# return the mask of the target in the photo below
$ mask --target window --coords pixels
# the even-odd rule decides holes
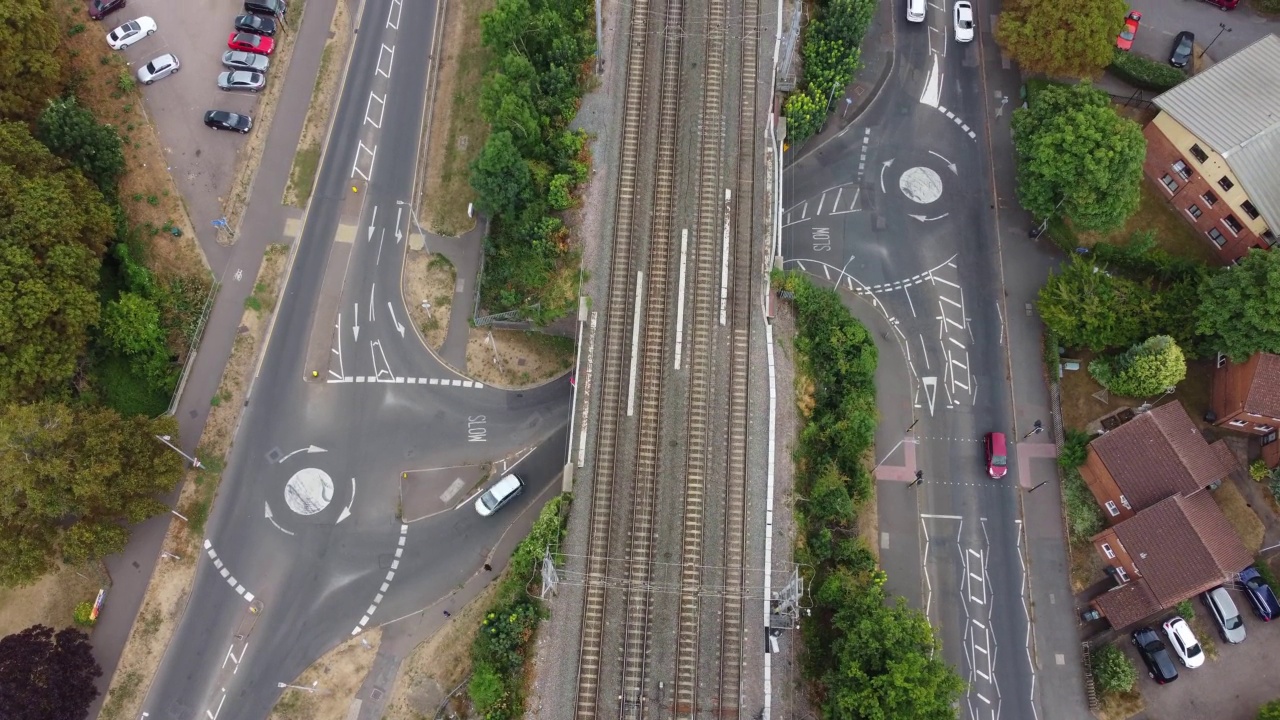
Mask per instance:
[[[1225,176],[1219,179],[1218,184],[1224,191],[1230,191],[1234,187],[1234,183],[1227,177]]]
[[[1121,583],[1126,583],[1129,581],[1129,577],[1127,573],[1123,567],[1116,566],[1115,569],[1117,578],[1119,579]]]
[[[1257,425],[1254,429],[1259,432],[1264,433],[1272,432],[1275,428],[1269,425]]]
[[[1113,517],[1118,516],[1120,513],[1119,509],[1115,502],[1111,501],[1106,501],[1105,506],[1109,514]]]
[[[1271,230],[1266,230],[1262,235],[1263,241],[1267,247],[1271,247],[1276,246],[1277,240],[1274,234]]]
[[[1108,543],[1102,543],[1101,548],[1106,556],[1106,557],[1113,560],[1116,556],[1113,550]]]
[[[1197,162],[1203,163],[1207,161],[1208,157],[1207,155],[1198,144],[1193,144],[1190,149],[1191,154],[1195,158]]]
[[[1201,195],[1202,198],[1208,207],[1212,207],[1217,203],[1217,198],[1211,191],[1207,191]]]
[[[1126,497],[1122,494],[1120,497],[1120,501],[1123,506],[1127,509],[1133,510],[1129,502]]]
[[[1186,210],[1189,215],[1194,219],[1199,219],[1202,214],[1202,210],[1195,204],[1191,204],[1193,205],[1188,206]]]
[[[1227,363],[1228,359],[1226,355],[1222,353],[1217,353],[1216,360],[1216,367],[1220,368],[1224,367]]]
[[[1161,181],[1168,190],[1172,193],[1177,191],[1179,185],[1170,175],[1166,174],[1162,176]]]
[[[1172,169],[1180,175],[1185,180],[1190,178],[1193,173],[1189,166],[1181,160],[1173,162]]]
[[[1249,421],[1238,420],[1231,420],[1228,424],[1234,427],[1249,427]]]
[[[1225,223],[1229,229],[1233,234],[1238,235],[1244,228],[1234,216],[1228,215],[1223,218],[1224,225]]]
[[[1216,228],[1211,228],[1207,233],[1208,237],[1220,248],[1224,246],[1226,242],[1225,236]]]
[[[1241,208],[1250,219],[1256,219],[1259,217],[1259,213],[1250,201],[1244,201],[1241,206]]]
[[[1267,445],[1273,443],[1277,440],[1277,433],[1273,431],[1273,432],[1268,433],[1262,437],[1261,442],[1262,445]]]

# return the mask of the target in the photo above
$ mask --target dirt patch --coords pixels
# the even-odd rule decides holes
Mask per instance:
[[[573,339],[529,331],[493,329],[483,327],[470,329],[467,346],[467,375],[490,385],[509,387],[525,387],[541,383],[568,371],[573,365],[575,349]]]
[[[271,245],[266,251],[252,295],[247,299],[240,329],[201,438],[198,455],[205,468],[187,472],[178,501],[179,511],[188,521],[172,520],[164,541],[162,559],[151,578],[140,610],[115,671],[100,718],[106,720],[138,717],[146,692],[186,606],[193,580],[205,523],[214,499],[225,456],[231,445],[241,410],[247,381],[257,357],[256,351],[275,302],[288,251],[283,245]]]
[[[451,308],[456,282],[456,270],[450,261],[442,255],[409,249],[406,254],[403,278],[404,299],[414,326],[418,330],[426,344],[434,350],[440,350],[446,338],[451,318]]]
[[[499,583],[495,581],[491,583],[473,600],[453,615],[453,619],[431,638],[418,646],[402,664],[384,712],[387,720],[415,720],[426,717],[433,717],[436,709],[450,692],[459,686],[470,674],[470,649],[480,627],[483,613],[490,606]]]
[[[346,2],[338,2],[331,25],[329,36],[323,49],[321,61],[312,96],[283,198],[283,203],[301,208],[306,206],[314,186],[321,154],[321,144],[324,139],[342,75],[348,48],[352,37],[349,27],[349,20]]]
[[[1261,521],[1234,484],[1229,479],[1212,492],[1213,497],[1251,555],[1256,555],[1261,547],[1265,530]]]
[[[494,6],[494,0],[454,0],[447,5],[442,40],[438,46],[442,53],[438,64],[427,132],[428,152],[426,182],[418,214],[432,232],[449,236],[461,235],[476,224],[467,214],[467,206],[476,199],[469,183],[469,166],[487,140],[489,129],[481,114],[475,96],[490,58],[490,52],[481,43],[480,16]]]
[[[1145,704],[1140,693],[1135,689],[1127,693],[1103,693],[1099,699],[1100,707],[1096,714],[1099,720],[1124,720],[1144,710]]]
[[[1155,399],[1130,398],[1107,394],[1094,396],[1104,389],[1088,373],[1088,365],[1097,355],[1089,352],[1069,353],[1071,359],[1080,361],[1080,370],[1064,372],[1060,382],[1063,420],[1065,427],[1092,433],[1098,429],[1097,420],[1126,408],[1136,408],[1146,401]],[[1210,426],[1202,417],[1204,411],[1209,409],[1209,397],[1212,369],[1208,361],[1193,361],[1187,363],[1187,378],[1179,384],[1171,397],[1181,402],[1197,426],[1202,429]]]
[[[1104,577],[1104,564],[1091,543],[1086,540],[1078,542],[1072,542],[1069,546],[1069,568],[1070,580],[1073,592],[1080,592]]]
[[[82,602],[94,600],[99,589],[107,586],[108,580],[102,566],[98,564],[80,565],[59,565],[55,570],[43,576],[33,584],[22,588],[0,588],[0,637],[10,635],[38,623],[58,630],[72,625],[72,613],[76,605]]]
[[[382,633],[380,628],[362,634],[343,643],[319,659],[290,684],[298,687],[284,688],[280,699],[270,715],[268,720],[345,720],[349,715],[350,707],[376,657]]]

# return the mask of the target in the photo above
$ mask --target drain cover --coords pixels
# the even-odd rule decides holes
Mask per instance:
[[[278,447],[270,450],[266,455],[268,460],[273,463],[278,463],[283,455],[282,451]]]

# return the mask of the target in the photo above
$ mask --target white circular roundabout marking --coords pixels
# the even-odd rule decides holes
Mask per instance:
[[[928,204],[938,200],[942,193],[942,185],[941,178],[938,173],[928,167],[913,167],[908,169],[900,176],[899,183],[900,189],[906,197],[920,204]]]
[[[315,468],[306,468],[295,473],[288,482],[284,491],[285,499],[290,509],[301,516],[313,515],[325,509],[330,503],[334,495],[334,484],[330,476],[322,470]]]

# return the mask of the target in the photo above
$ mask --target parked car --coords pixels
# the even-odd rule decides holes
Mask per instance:
[[[1204,0],[1207,2],[1216,6],[1221,10],[1225,11],[1234,9],[1239,5],[1239,0]]]
[[[228,50],[222,55],[222,64],[226,67],[233,70],[247,70],[260,73],[264,73],[269,69],[270,61],[266,56],[240,51]]]
[[[87,8],[90,19],[95,20],[101,20],[111,13],[124,8],[128,0],[87,0]]]
[[[1225,641],[1233,644],[1242,642],[1246,636],[1246,632],[1242,618],[1233,600],[1227,590],[1222,586],[1218,586],[1202,594],[1201,599],[1213,616]]]
[[[1006,475],[1008,463],[1005,434],[998,432],[989,432],[984,437],[984,453],[987,471],[989,476],[994,479],[1000,479]]]
[[[167,53],[155,58],[142,67],[137,72],[137,78],[143,85],[149,85],[180,70],[180,62],[175,55]]]
[[[265,86],[265,76],[260,73],[249,71],[228,71],[219,74],[217,82],[220,89],[225,91],[238,90],[247,90],[256,93]]]
[[[274,37],[277,27],[274,18],[256,15],[247,14],[236,16],[234,22],[234,26],[237,31],[245,32],[268,37]]]
[[[975,27],[973,11],[971,3],[966,0],[960,0],[954,4],[954,30],[956,42],[969,42],[973,40]]]
[[[264,15],[268,15],[280,18],[284,17],[287,11],[287,4],[282,0],[245,0],[244,5],[244,10],[251,13]]]
[[[1169,61],[1173,67],[1181,68],[1185,68],[1190,61],[1194,48],[1194,34],[1189,31],[1181,31],[1175,38]]]
[[[1135,11],[1130,11],[1124,21],[1124,27],[1117,39],[1117,47],[1121,50],[1127,52],[1131,50],[1138,31],[1142,16],[1141,12]]]
[[[1250,566],[1240,573],[1240,580],[1256,615],[1265,622],[1280,618],[1280,603],[1273,588],[1266,584],[1256,567]]]
[[[1148,675],[1159,684],[1166,684],[1178,680],[1178,673],[1165,645],[1159,638],[1155,630],[1149,627],[1142,627],[1132,633],[1131,638],[1148,669]]]
[[[480,495],[475,504],[476,511],[482,516],[489,516],[493,514],[524,490],[525,484],[523,480],[514,474],[507,474],[496,483]]]
[[[217,130],[224,130],[248,133],[252,127],[252,118],[248,116],[221,110],[209,110],[204,115],[204,125]]]
[[[1167,621],[1162,626],[1169,640],[1169,644],[1183,665],[1189,669],[1199,668],[1203,664],[1205,655],[1200,645],[1191,630],[1187,622],[1181,617],[1174,617]]]
[[[274,39],[249,33],[232,33],[228,38],[228,49],[264,55],[270,55],[274,48]]]
[[[121,50],[154,33],[158,29],[155,22],[150,16],[144,16],[125,23],[107,34],[106,38],[109,46],[114,50]]]

